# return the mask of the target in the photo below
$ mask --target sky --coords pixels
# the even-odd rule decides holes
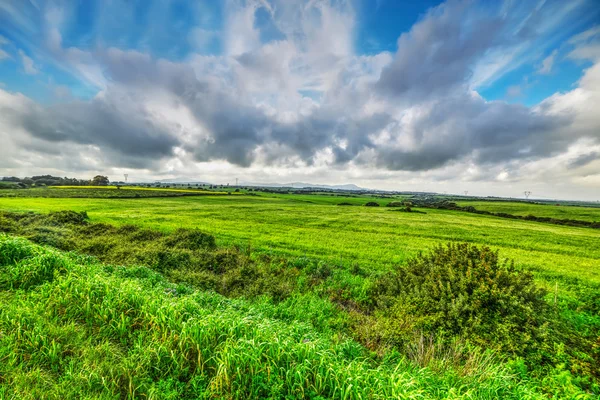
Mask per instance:
[[[178,178],[217,183],[239,182],[266,183],[308,182],[318,184],[355,184],[365,188],[520,197],[528,190],[534,197],[600,201],[600,7],[597,0],[422,1],[418,0],[55,0],[0,0],[0,176],[27,176],[45,174],[84,178],[103,173],[113,180],[148,180]]]

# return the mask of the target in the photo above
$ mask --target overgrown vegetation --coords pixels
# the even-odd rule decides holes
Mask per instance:
[[[536,388],[537,383],[515,373],[512,367],[492,362],[484,355],[474,362],[469,375],[458,375],[448,369],[442,376],[428,368],[416,367],[404,357],[394,353],[384,359],[373,358],[356,342],[336,335],[321,333],[303,322],[282,320],[275,317],[291,308],[264,302],[249,303],[243,300],[229,300],[215,293],[196,291],[185,286],[171,284],[156,273],[143,267],[126,268],[103,265],[90,258],[61,253],[0,234],[0,295],[3,305],[0,309],[0,397],[26,399],[82,398],[143,398],[166,399],[330,398],[351,399],[430,398],[472,398],[541,399],[547,397]]]
[[[485,247],[454,245],[438,248],[388,272],[367,269],[357,265],[337,265],[304,257],[284,258],[253,252],[250,247],[221,247],[216,244],[214,237],[193,229],[178,229],[168,232],[128,225],[117,226],[89,222],[85,213],[59,212],[44,214],[3,212],[0,216],[0,230],[61,249],[92,255],[107,263],[132,266],[145,265],[163,274],[169,281],[189,284],[199,289],[215,291],[227,297],[266,302],[276,309],[270,317],[284,322],[303,321],[320,334],[349,336],[377,354],[378,363],[395,354],[445,377],[450,374],[469,376],[487,364],[491,368],[506,368],[523,379],[531,379],[547,393],[564,396],[599,393],[598,382],[599,349],[596,343],[600,330],[600,300],[598,288],[591,286],[575,299],[563,300],[556,304],[555,294],[546,295],[535,285],[531,275],[499,259],[498,254]],[[25,272],[26,280],[10,279],[13,288],[30,288],[38,276]],[[480,349],[495,349],[491,354]]]

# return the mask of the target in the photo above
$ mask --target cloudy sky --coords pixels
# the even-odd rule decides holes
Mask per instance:
[[[468,1],[369,0],[226,0],[222,1],[140,0],[88,0],[84,1],[0,0],[0,176],[50,174],[83,178],[102,173],[117,181],[127,172],[132,180],[181,177],[212,182],[272,182],[351,183],[370,188],[516,196],[529,189],[536,197],[600,200],[600,8],[596,0]]]

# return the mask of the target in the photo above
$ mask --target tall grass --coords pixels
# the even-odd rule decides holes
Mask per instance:
[[[94,259],[38,246],[25,240],[0,235],[0,273],[2,280],[0,291],[0,398],[36,399],[57,398],[150,398],[154,399],[203,398],[243,399],[252,398],[325,398],[352,399],[430,398],[524,399],[544,398],[532,382],[520,379],[512,370],[497,363],[481,363],[485,373],[469,376],[460,376],[451,372],[439,374],[426,367],[417,367],[404,358],[391,356],[383,361],[373,358],[357,343],[338,335],[325,335],[314,330],[309,324],[277,320],[269,317],[272,311],[242,300],[230,300],[212,292],[202,292],[169,283],[157,273],[143,267],[114,267],[101,264]]]
[[[599,353],[594,345],[600,328],[598,288],[581,285],[581,280],[557,281],[571,296],[557,295],[558,289],[549,294],[552,299],[545,301],[530,275],[512,267],[508,269],[498,263],[498,256],[487,249],[466,245],[449,246],[449,253],[460,257],[440,257],[440,250],[389,270],[385,275],[365,265],[324,262],[307,257],[285,258],[254,252],[251,246],[236,248],[219,246],[214,237],[194,229],[157,230],[131,225],[118,226],[89,222],[85,213],[63,211],[46,214],[0,212],[0,230],[28,237],[35,242],[98,257],[103,263],[125,265],[133,268],[104,267],[103,272],[125,278],[141,278],[153,282],[167,280],[186,284],[201,290],[215,291],[226,297],[246,300],[218,300],[233,302],[240,317],[256,316],[285,325],[301,324],[318,336],[338,343],[341,338],[351,337],[362,345],[351,347],[352,360],[365,360],[370,365],[383,366],[381,360],[394,360],[392,369],[400,362],[406,368],[426,368],[438,382],[456,378],[455,385],[503,374],[517,374],[523,380],[536,380],[532,387],[539,387],[547,394],[573,395],[587,392],[598,394]],[[23,247],[14,247],[9,251],[0,251],[0,262],[15,265],[0,275],[0,290],[9,295],[59,281],[68,269],[59,253],[22,255]],[[189,294],[184,286],[168,286],[164,288],[170,299]],[[130,326],[126,318],[117,322],[122,338],[127,338]],[[136,265],[144,265],[164,275],[152,274]],[[483,346],[500,352],[481,351]]]

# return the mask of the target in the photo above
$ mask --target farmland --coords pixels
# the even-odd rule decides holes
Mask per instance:
[[[504,201],[500,202],[484,201],[465,201],[457,203],[461,206],[472,206],[479,210],[488,211],[496,213],[504,213],[522,216],[530,215],[534,215],[538,217],[547,217],[561,219],[573,219],[593,222],[600,221],[600,204],[596,207],[565,206],[558,204],[546,205],[521,202],[512,202]]]
[[[226,351],[210,338],[188,337],[185,346],[205,346],[204,360],[222,359],[222,366],[207,360],[199,373],[186,352],[168,371],[179,371],[155,377],[145,366],[133,381],[138,394],[167,398],[169,390],[179,396],[242,398],[246,396],[338,397],[346,390],[349,398],[379,398],[420,396],[424,398],[522,398],[573,397],[592,398],[599,394],[596,344],[600,331],[600,230],[502,218],[449,210],[425,208],[406,213],[385,205],[406,196],[383,198],[371,195],[256,193],[221,195],[210,191],[199,196],[152,197],[154,190],[147,190],[138,198],[103,198],[102,192],[123,190],[76,188],[45,189],[51,196],[37,196],[43,189],[5,190],[19,195],[0,197],[0,230],[77,254],[89,254],[110,265],[128,265],[132,272],[58,254],[68,266],[58,280],[20,292],[14,292],[22,261],[4,261],[10,272],[0,293],[10,311],[3,314],[5,321],[16,318],[15,307],[23,307],[38,316],[37,301],[50,302],[50,293],[57,293],[57,313],[41,316],[49,332],[68,332],[53,339],[83,356],[81,369],[104,376],[102,362],[111,357],[122,362],[120,377],[129,374],[126,362],[137,363],[143,351],[182,348],[163,325],[155,333],[148,331],[148,321],[163,318],[154,314],[166,312],[177,325],[179,307],[194,307],[193,315],[229,326],[225,339],[232,347]],[[515,303],[496,320],[484,321],[498,310],[481,308],[480,328],[463,327],[459,319],[445,335],[431,315],[407,329],[401,315],[420,315],[419,304],[409,305],[391,284],[408,265],[421,269],[414,261],[419,254],[437,251],[439,244],[460,242],[499,251],[500,259],[514,259],[516,271],[532,272],[531,292],[532,303],[516,314]],[[104,306],[113,320],[116,331],[104,330],[97,337],[99,360],[83,350],[90,345],[75,338],[65,344],[60,337],[85,337],[88,333],[72,326],[82,312],[71,298],[92,289],[89,282],[98,281],[126,292]],[[54,383],[59,372],[71,361],[57,356],[53,361],[43,360],[34,365],[14,358],[13,369],[1,371],[14,382],[26,382],[39,373]],[[132,318],[123,303],[132,287],[146,287],[135,301],[145,314],[130,323],[142,327],[135,337],[122,318]],[[267,371],[268,365],[294,372],[296,355],[307,360],[303,384]],[[564,207],[561,218],[594,220],[598,208]],[[555,213],[554,206],[508,203],[511,213]],[[132,394],[116,379],[103,388],[89,388],[90,393]],[[146,350],[129,348],[125,355],[111,350],[115,343],[133,343],[146,337]],[[76,377],[67,374],[50,386],[57,393],[69,393],[68,382],[77,387]],[[6,349],[14,349],[17,321],[2,328],[9,339],[0,339]],[[37,254],[56,253],[50,247],[33,247],[25,241],[9,244]],[[239,362],[255,379],[247,382],[226,368]],[[499,213],[507,203],[481,201],[474,206]],[[162,294],[173,289],[183,294],[174,304]],[[309,338],[314,354],[296,343],[299,338]],[[265,343],[262,352],[251,352],[246,343]],[[452,257],[468,257],[459,252],[479,252],[451,247]],[[347,383],[359,375],[370,382],[352,386]],[[197,230],[212,237],[197,236],[192,247],[187,243]],[[333,382],[326,379],[328,369],[340,371]],[[172,358],[156,355],[159,362],[173,363]],[[66,209],[86,214],[59,214]],[[238,361],[225,361],[234,354],[240,354]],[[379,203],[380,207],[363,207],[368,202]],[[74,285],[81,285],[76,294],[69,292]],[[463,332],[465,343],[453,332]],[[299,386],[313,392],[300,394]],[[216,309],[209,304],[229,304]],[[474,377],[473,368],[483,371]],[[77,199],[69,196],[77,189]]]
[[[125,186],[121,187],[113,186],[49,186],[51,187],[36,188],[25,190],[4,190],[0,191],[0,197],[25,197],[54,198],[129,198],[152,197],[168,197],[212,195],[224,195],[228,193],[224,191],[210,191],[197,188],[192,189],[176,188],[152,188],[137,186]]]
[[[337,197],[321,196],[268,195],[263,196],[182,198],[121,200],[117,202],[99,199],[0,198],[0,208],[5,210],[42,212],[63,210],[86,211],[92,221],[118,224],[133,224],[161,230],[171,230],[181,227],[193,227],[214,235],[222,245],[251,246],[254,250],[288,256],[304,256],[351,264],[355,262],[375,268],[381,268],[406,261],[406,259],[445,241],[462,241],[489,245],[501,250],[504,256],[515,259],[518,264],[548,274],[583,278],[600,283],[600,246],[596,245],[600,239],[600,231],[588,229],[548,225],[525,221],[507,221],[503,219],[442,210],[426,210],[427,214],[396,213],[385,207],[336,206],[340,201],[364,204],[369,198],[341,199]],[[383,205],[390,200],[375,199]]]

